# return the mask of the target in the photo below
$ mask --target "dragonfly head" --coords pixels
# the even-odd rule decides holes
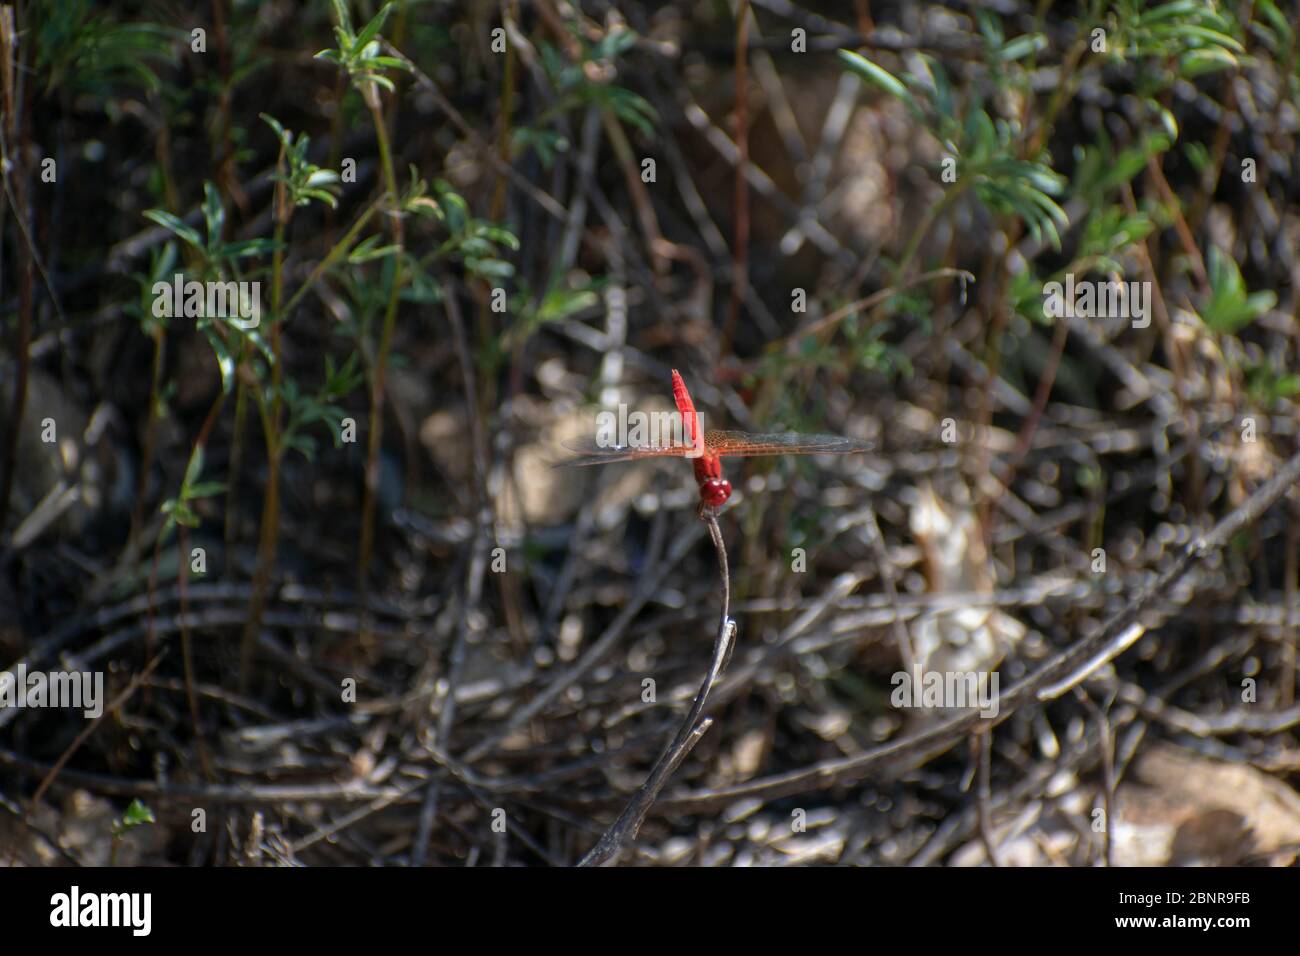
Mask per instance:
[[[702,503],[711,507],[720,507],[729,499],[731,492],[731,483],[724,478],[710,478],[700,482],[700,494]]]

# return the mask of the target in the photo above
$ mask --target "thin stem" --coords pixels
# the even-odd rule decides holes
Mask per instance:
[[[3,167],[4,193],[13,209],[16,223],[25,240],[18,263],[20,302],[15,353],[17,372],[14,382],[7,441],[0,478],[0,529],[4,525],[16,472],[18,439],[27,396],[34,307],[33,292],[33,263],[35,256],[32,240],[28,230],[29,208],[26,179],[25,142],[19,139],[26,126],[20,119],[22,93],[15,94],[15,72],[21,64],[14,61],[14,52],[19,48],[13,7],[0,8],[0,85],[3,89],[4,115],[4,135],[0,140],[0,163]]]
[[[185,525],[178,523],[178,542],[177,567],[181,617],[180,632],[186,691],[193,727],[194,736],[204,774],[210,782],[215,780],[215,773],[202,736],[194,671],[191,650],[188,608],[188,534]],[[205,449],[226,398],[226,391],[220,390],[201,427],[190,456],[191,461]],[[152,629],[155,598],[156,573],[162,539],[161,530],[155,546],[154,562],[149,585],[149,603],[150,611],[147,650],[151,654]]]
[[[247,693],[251,680],[252,651],[265,607],[271,571],[277,549],[279,521],[279,476],[281,456],[277,447],[270,455],[267,487],[264,498],[259,537],[258,557],[253,583],[249,614],[241,641],[239,687],[241,695]],[[268,449],[274,443],[268,435]]]
[[[957,201],[965,191],[964,184],[959,184],[946,192],[938,202],[930,206],[914,230],[894,272],[894,283],[904,276],[908,267],[920,248],[921,243],[941,215]]]
[[[154,345],[151,377],[150,406],[147,414],[145,434],[142,451],[136,499],[126,551],[134,559],[138,545],[139,536],[143,529],[145,500],[148,492],[148,480],[153,464],[161,398],[165,341],[165,330],[161,327],[156,327],[152,334]]]
[[[798,329],[784,340],[787,349],[792,355],[796,352],[802,339],[810,335],[818,334],[833,328],[845,319],[862,311],[870,309],[889,298],[903,291],[937,278],[954,277],[974,282],[976,277],[966,270],[944,267],[924,273],[911,280],[882,289],[863,298],[851,302],[829,314]]]
[[[991,794],[990,778],[991,772],[992,728],[982,728],[973,735],[971,740],[977,762],[976,782],[978,829],[990,866],[997,868],[1001,865],[997,854],[990,810]]]
[[[510,164],[510,144],[512,136],[512,122],[516,66],[516,46],[512,43],[507,46],[500,97],[500,116],[501,128],[498,143],[499,160],[504,167]],[[508,179],[498,172],[492,198],[491,215],[493,220],[501,220],[505,207]],[[519,14],[517,0],[511,0],[509,7],[509,17],[517,22]]]
[[[284,457],[281,436],[283,366],[282,351],[283,240],[293,208],[284,182],[279,182],[275,197],[275,251],[273,257],[271,319],[272,375],[271,404],[268,412],[264,397],[257,391],[257,400],[262,419],[268,465],[268,476],[259,531],[259,544],[249,615],[241,641],[239,680],[240,693],[247,693],[251,679],[252,653],[265,605],[278,544],[281,468]],[[284,149],[282,145],[279,166],[284,169]]]
[[[401,248],[403,237],[402,219],[394,212],[391,227],[395,244],[400,248],[393,258],[393,275],[378,350],[372,375],[372,388],[361,534],[358,564],[359,593],[363,611],[366,604],[368,574],[374,540],[374,516],[379,478],[379,459],[382,442],[382,415],[387,361],[394,330],[402,278]],[[376,93],[372,89],[366,97],[374,122],[386,187],[392,204],[396,204],[398,196],[386,126]],[[365,628],[363,613],[363,633]]]
[[[180,634],[185,691],[201,768],[206,779],[210,782],[215,781],[216,777],[208,750],[200,729],[200,713],[196,688],[197,684],[193,660],[191,634],[188,624],[188,579],[189,543],[188,528],[183,524],[178,526],[177,570],[181,612],[181,630]]]
[[[1048,360],[1040,378],[1031,410],[1023,425],[1014,450],[1003,477],[999,480],[1000,490],[992,494],[989,500],[990,510],[998,503],[1014,481],[1015,476],[1029,451],[1053,386],[1068,336],[1069,326],[1067,320],[1058,319]]]
[[[737,13],[737,37],[734,63],[735,141],[737,149],[737,160],[734,170],[734,231],[731,291],[726,322],[723,332],[721,354],[725,357],[731,348],[748,283],[750,223],[749,196],[747,173],[750,161],[749,134],[747,36],[749,13],[749,0],[740,0]]]
[[[345,234],[331,249],[324,259],[314,268],[312,272],[290,299],[284,309],[284,316],[290,315],[303,297],[315,284],[328,268],[335,264],[352,245],[356,237],[383,201],[382,197],[365,209]]]
[[[225,503],[224,539],[225,543],[225,563],[227,575],[231,572],[234,551],[237,490],[237,481],[242,464],[243,436],[247,413],[249,386],[241,374],[237,383],[235,415],[232,435]],[[236,368],[242,368],[248,358],[248,342],[242,344]]]
[[[730,585],[725,543],[720,531],[715,510],[702,508],[700,516],[706,523],[718,556],[722,589],[722,609],[709,668],[686,717],[674,738],[661,755],[643,784],[634,795],[618,818],[578,865],[584,867],[602,865],[613,861],[625,845],[635,839],[646,816],[664,786],[712,723],[711,718],[700,719],[712,687],[718,680],[730,659],[736,623],[729,617]]]

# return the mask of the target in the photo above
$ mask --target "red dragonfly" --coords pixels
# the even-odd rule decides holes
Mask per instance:
[[[844,454],[865,452],[872,448],[870,443],[841,436],[787,432],[775,433],[757,433],[711,430],[704,431],[702,444],[699,439],[701,428],[696,410],[681,375],[674,369],[672,373],[674,400],[683,423],[686,442],[672,442],[635,447],[626,445],[601,446],[592,441],[567,446],[578,456],[560,463],[572,466],[582,466],[666,456],[691,458],[699,489],[702,515],[714,513],[731,497],[731,484],[723,475],[721,458],[729,456],[740,457],[794,454]]]

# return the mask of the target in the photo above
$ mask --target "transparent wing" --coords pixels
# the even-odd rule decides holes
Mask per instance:
[[[680,444],[671,444],[636,446],[618,445],[600,445],[593,437],[579,440],[563,442],[564,447],[575,454],[555,463],[556,467],[570,467],[595,465],[654,457],[684,457],[692,446]]]
[[[871,443],[841,436],[822,434],[804,434],[791,432],[762,434],[739,431],[707,431],[705,437],[706,448],[721,456],[755,456],[793,454],[846,454],[866,452],[873,447]]]
[[[705,432],[705,444],[707,451],[720,456],[740,457],[791,454],[846,454],[866,452],[873,447],[871,443],[842,436],[788,432],[776,433],[754,433],[739,431],[714,431]],[[592,437],[576,441],[562,443],[574,455],[556,463],[556,467],[585,466],[636,460],[653,457],[686,457],[693,447],[682,443],[648,444],[643,446],[601,445]]]

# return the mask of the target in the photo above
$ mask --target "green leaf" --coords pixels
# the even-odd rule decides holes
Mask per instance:
[[[463,232],[470,217],[468,206],[463,198],[448,187],[444,190],[440,190],[439,204],[442,209],[450,232],[457,234]]]
[[[341,31],[351,42],[352,34],[352,30],[350,16],[345,0],[332,0],[332,4],[334,8],[337,24],[336,30]]]
[[[122,826],[127,828],[156,822],[152,811],[136,797],[130,804],[121,819]]]
[[[413,68],[406,61],[393,57],[382,55],[367,57],[367,63],[389,68],[405,71],[409,71]]]
[[[332,170],[315,168],[308,177],[306,183],[307,187],[316,187],[324,185],[337,183],[341,181],[339,174]]]
[[[511,263],[492,258],[480,259],[472,257],[466,257],[465,266],[471,273],[484,278],[491,278],[504,279],[512,277],[516,270]]]
[[[183,481],[183,487],[187,487],[197,481],[202,469],[204,454],[204,450],[203,445],[196,445],[189,459]]]
[[[1204,0],[1176,0],[1144,13],[1138,18],[1138,22],[1144,26],[1178,17],[1196,15],[1205,10]]]
[[[217,250],[217,257],[231,259],[262,255],[269,255],[282,246],[271,239],[259,238],[234,242],[223,245]]]
[[[203,249],[203,242],[198,232],[171,213],[158,209],[150,209],[143,212],[144,217],[167,229],[186,242],[199,249]]]
[[[1208,47],[1190,51],[1181,55],[1179,59],[1180,71],[1189,79],[1222,70],[1235,68],[1238,64],[1237,58],[1227,51],[1217,47]]]
[[[577,289],[575,290],[554,290],[545,296],[538,311],[538,322],[547,322],[562,319],[598,304],[600,300],[596,293],[588,289]]]
[[[230,394],[234,383],[236,368],[236,359],[230,352],[226,342],[215,332],[210,323],[203,327],[202,331],[212,348],[217,359],[219,370],[221,374],[223,393]]]
[[[389,92],[395,92],[395,86],[388,78],[378,73],[367,72],[361,75],[363,78],[372,82]]]
[[[867,82],[909,104],[913,103],[911,94],[903,83],[886,70],[853,51],[842,49],[836,52],[842,63]]]
[[[1180,36],[1185,37],[1191,37],[1205,42],[1208,47],[1231,50],[1238,53],[1245,53],[1244,47],[1234,38],[1226,34],[1197,25],[1191,24],[1180,24],[1177,29]]]
[[[216,496],[224,492],[226,488],[225,482],[212,481],[196,483],[188,488],[188,499],[195,500]]]
[[[271,127],[281,141],[287,145],[288,141],[288,134],[284,127],[273,117],[265,113],[259,113],[259,117]]]
[[[354,247],[347,257],[347,261],[352,264],[359,264],[389,256],[400,250],[400,246],[393,244],[379,247],[380,236],[376,234],[368,237]]]
[[[356,36],[353,42],[353,48],[363,50],[378,34],[388,16],[391,11],[392,3],[390,2],[385,4],[371,20]]]
[[[225,213],[216,187],[209,181],[205,181],[204,186],[205,197],[202,210],[207,226],[208,247],[213,249],[220,242],[225,220]]]
[[[520,243],[517,237],[507,229],[490,225],[483,228],[482,234],[494,242],[507,247],[513,251],[518,251],[520,247]]]
[[[1042,33],[1034,33],[1020,36],[1008,42],[997,51],[997,59],[1002,62],[1013,62],[1047,48],[1048,44],[1047,38]]]
[[[1277,297],[1275,293],[1269,290],[1248,294],[1238,267],[1231,257],[1220,252],[1216,246],[1209,250],[1207,267],[1211,288],[1210,299],[1201,310],[1201,318],[1210,329],[1221,334],[1233,334],[1276,306]]]

